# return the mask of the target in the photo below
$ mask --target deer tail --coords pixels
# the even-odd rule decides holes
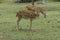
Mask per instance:
[[[18,14],[18,12],[16,15],[17,18]]]

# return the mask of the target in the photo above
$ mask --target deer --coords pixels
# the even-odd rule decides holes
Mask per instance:
[[[42,11],[44,10],[41,8],[41,7],[33,5],[29,5],[25,7],[27,8],[27,9],[38,13],[42,13],[46,19],[46,13]]]
[[[18,17],[17,24],[17,30],[21,29],[19,27],[19,22],[20,22],[22,18],[27,19],[31,20],[30,21],[30,28],[29,29],[31,30],[33,18],[34,19],[38,17],[39,17],[39,13],[28,10],[20,10],[22,11],[18,11],[16,15],[17,19]]]

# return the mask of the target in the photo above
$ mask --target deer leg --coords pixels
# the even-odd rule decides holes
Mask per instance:
[[[32,18],[30,18],[30,29],[31,31],[32,23]]]
[[[43,13],[44,17],[45,19],[46,17],[46,13]]]
[[[46,13],[42,12],[44,11],[42,10],[39,11],[44,15],[44,18],[46,18]]]
[[[21,17],[18,17],[17,24],[17,30],[21,29],[19,27],[19,22],[21,19]]]

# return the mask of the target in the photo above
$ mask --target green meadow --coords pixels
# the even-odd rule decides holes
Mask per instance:
[[[20,23],[22,29],[18,31],[16,29],[16,25],[17,19],[16,14],[19,10],[23,10],[26,9],[26,6],[32,3],[14,3],[14,0],[9,0],[11,1],[7,0],[4,0],[4,2],[3,0],[1,4],[0,2],[0,40],[60,40],[60,2],[47,2],[44,4],[37,4],[37,2],[34,4],[40,6],[43,8],[44,12],[46,12],[47,16],[45,19],[44,17],[41,13],[38,19],[37,17],[34,21],[33,19],[32,30],[29,30],[29,26],[30,22],[28,18],[28,20],[24,19],[21,20]]]

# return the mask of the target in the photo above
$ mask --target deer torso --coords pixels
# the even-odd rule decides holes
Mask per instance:
[[[22,10],[24,11],[20,11],[16,14],[20,16],[21,16],[26,19],[31,18],[36,18],[38,16],[35,12],[28,10]]]

